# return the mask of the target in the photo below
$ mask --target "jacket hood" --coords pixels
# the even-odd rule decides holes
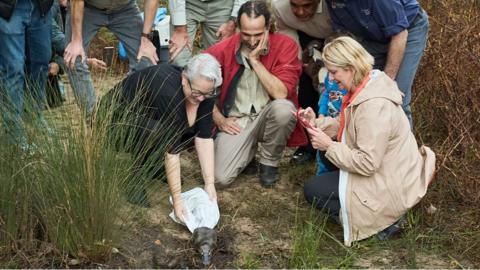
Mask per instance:
[[[351,105],[352,106],[358,105],[368,100],[375,98],[383,98],[389,100],[394,103],[398,105],[402,105],[403,94],[398,88],[396,82],[383,72],[378,70],[372,70],[370,76],[370,80],[365,87],[352,102]]]

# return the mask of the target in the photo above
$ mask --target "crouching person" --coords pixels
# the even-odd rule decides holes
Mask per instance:
[[[306,143],[306,136],[300,129],[296,130],[296,119],[291,112],[296,110],[297,104],[296,87],[302,68],[298,56],[298,48],[296,42],[284,35],[275,33],[269,33],[270,19],[270,13],[264,1],[248,1],[240,7],[237,18],[240,32],[233,36],[210,47],[206,52],[212,54],[221,63],[224,80],[221,90],[218,107],[214,107],[213,118],[219,132],[215,140],[215,178],[217,183],[228,185],[246,168],[249,173],[257,173],[257,168],[254,158],[259,144],[260,155],[259,166],[261,184],[267,187],[272,186],[278,181],[279,177],[278,167],[280,159],[289,139],[290,146],[297,146]]]
[[[187,218],[185,208],[181,198],[181,179],[179,154],[189,140],[193,138],[201,167],[206,190],[211,200],[216,200],[216,191],[214,185],[214,146],[212,136],[213,125],[212,112],[217,94],[217,87],[222,84],[220,65],[210,54],[199,54],[190,59],[184,70],[178,67],[166,64],[154,66],[135,72],[125,79],[111,91],[118,101],[116,111],[121,113],[127,111],[132,112],[131,117],[117,116],[113,127],[119,128],[123,126],[131,135],[122,141],[133,155],[137,162],[137,169],[143,177],[146,170],[154,170],[149,176],[153,175],[162,170],[162,162],[165,166],[166,176],[172,197],[175,214],[182,222]],[[145,190],[143,188],[140,193],[129,195],[130,202],[147,206]],[[142,177],[134,177],[136,182]],[[107,99],[111,98],[113,94],[107,95]]]
[[[323,132],[329,127],[307,129],[314,148],[326,152],[325,157],[336,166],[339,170],[315,176],[305,183],[304,190],[306,199],[342,222],[345,243],[348,247],[354,241],[361,240],[378,233],[379,239],[386,239],[400,230],[404,214],[426,194],[427,188],[433,176],[435,167],[435,154],[427,147],[423,146],[419,149],[414,135],[411,131],[408,119],[402,109],[402,94],[393,80],[382,71],[372,70],[373,58],[358,42],[348,37],[340,37],[327,44],[324,48],[322,57],[326,67],[333,78],[348,93],[344,96],[337,133]],[[308,109],[300,112],[312,125],[318,123],[312,110]],[[337,141],[331,139],[336,133]]]

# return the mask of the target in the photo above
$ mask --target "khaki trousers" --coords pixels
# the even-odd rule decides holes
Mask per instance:
[[[272,166],[278,166],[289,137],[296,125],[296,118],[290,111],[295,111],[295,107],[291,101],[284,99],[277,99],[266,105],[255,119],[249,122],[239,135],[231,135],[223,132],[219,132],[214,142],[215,146],[215,182],[221,185],[230,185],[235,179],[255,156],[258,144],[261,164]]]

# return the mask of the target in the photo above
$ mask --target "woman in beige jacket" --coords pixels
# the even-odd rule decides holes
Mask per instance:
[[[325,210],[331,215],[339,215],[343,228],[345,245],[349,246],[353,242],[392,228],[403,215],[425,195],[427,187],[433,176],[435,167],[435,154],[427,147],[423,146],[419,148],[408,121],[402,109],[402,95],[394,81],[384,73],[378,70],[372,70],[373,58],[358,42],[348,37],[339,37],[325,46],[322,55],[325,66],[340,86],[349,91],[344,98],[339,122],[333,130],[331,125],[325,126],[325,119],[315,119],[315,115],[310,108],[299,112],[300,116],[311,122],[316,127],[307,129],[314,147],[319,150],[326,151],[326,157],[340,170],[314,177],[305,183],[305,195],[308,201],[315,203],[317,207]],[[336,141],[331,138],[336,136]]]

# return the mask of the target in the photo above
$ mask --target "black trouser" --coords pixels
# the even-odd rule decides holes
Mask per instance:
[[[328,172],[318,176],[314,176],[304,183],[304,193],[306,200],[310,203],[315,205],[319,209],[327,213],[332,216],[338,216],[340,209],[339,195],[338,191],[339,185],[339,170],[335,170],[337,171]]]

